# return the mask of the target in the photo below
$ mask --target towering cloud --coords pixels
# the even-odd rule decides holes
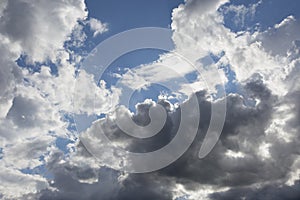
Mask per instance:
[[[232,23],[245,25],[245,17],[253,17],[263,1],[250,5],[235,5],[231,2],[220,0],[188,0],[173,10],[171,28],[173,32],[172,38],[176,49],[160,56],[157,61],[128,70],[122,74],[114,74],[122,84],[133,90],[153,82],[166,83],[178,83],[171,96],[159,97],[157,101],[150,99],[136,105],[134,114],[124,106],[117,107],[122,89],[106,86],[104,81],[95,82],[97,78],[77,68],[82,56],[73,48],[79,48],[88,37],[84,31],[88,28],[96,36],[108,31],[108,25],[94,18],[89,19],[84,0],[43,0],[35,2],[27,0],[5,0],[0,2],[0,172],[0,199],[39,199],[43,200],[72,199],[84,200],[101,199],[105,200],[118,199],[247,199],[299,199],[300,148],[300,123],[299,46],[299,20],[294,16],[287,16],[280,22],[265,30],[254,29],[241,32],[234,31],[224,25],[224,16],[230,13],[234,15]],[[166,146],[175,138],[180,128],[186,130],[183,139],[193,137],[190,131],[194,126],[193,121],[201,115],[196,127],[197,133],[192,143],[179,159],[158,170],[146,173],[130,173],[117,170],[132,161],[124,150],[136,153],[153,152]],[[208,156],[199,159],[199,152],[210,125],[213,124],[212,107],[220,105],[226,101],[226,116],[220,138]],[[154,122],[159,123],[160,117],[150,112],[161,107],[166,116],[165,122],[156,135],[148,138],[137,138],[127,134],[120,125],[135,132],[144,130],[133,124],[145,127]],[[201,113],[194,112],[195,108],[185,116],[185,127],[180,127],[183,108],[192,104],[191,91],[195,91],[196,99]],[[78,117],[95,116],[93,123],[83,122],[84,128],[77,134],[72,115]],[[153,163],[169,157],[174,152],[166,152]],[[172,98],[191,97],[176,103],[171,103]],[[219,88],[223,82],[226,89],[233,85],[226,94]],[[191,81],[180,82],[182,77],[186,78],[195,74]],[[99,134],[104,134],[109,143]]]

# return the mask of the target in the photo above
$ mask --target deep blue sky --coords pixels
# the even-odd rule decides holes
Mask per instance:
[[[109,31],[95,38],[93,42],[97,44],[111,36],[130,29],[144,27],[159,27],[168,28],[171,23],[172,10],[184,1],[182,0],[129,0],[125,1],[121,0],[102,0],[98,1],[92,0],[86,0],[87,7],[89,11],[89,16],[98,19],[104,23],[108,23]],[[128,54],[121,57],[113,63],[113,68],[120,67],[129,67],[129,68],[148,63],[157,60],[158,56],[163,51],[146,49],[144,50],[139,50]]]
[[[89,11],[89,17],[97,18],[104,23],[108,23],[109,31],[95,38],[93,42],[97,44],[111,36],[130,29],[144,27],[157,27],[170,28],[172,11],[176,7],[185,1],[181,0],[129,0],[125,1],[119,0],[102,0],[98,1],[92,0],[86,0],[87,7]],[[107,70],[107,71],[102,78],[106,81],[108,87],[116,82],[118,80],[110,76],[113,72],[123,73],[122,71],[118,71],[118,68],[133,68],[141,64],[145,64],[150,63],[158,59],[159,55],[163,53],[163,51],[154,49],[146,49],[142,50],[137,50],[124,55],[115,60]],[[157,95],[159,95],[160,91],[166,89],[157,85],[152,87],[147,91],[135,92],[130,102],[130,109],[134,111],[134,105],[139,102],[143,102],[143,100],[150,97],[154,100],[157,100]]]
[[[166,28],[170,25],[171,21],[171,11],[181,3],[183,3],[183,0],[125,0],[127,1],[119,0],[102,0],[98,1],[92,0],[85,0],[89,11],[89,16],[99,19],[104,22],[109,23],[109,36],[132,28],[152,26],[157,27],[162,27]]]

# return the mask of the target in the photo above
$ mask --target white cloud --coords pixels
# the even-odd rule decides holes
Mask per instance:
[[[87,73],[83,70],[81,70],[75,84],[74,94],[73,98],[74,108],[73,112],[77,114],[86,113],[89,115],[96,114],[106,113],[112,110],[118,102],[119,98],[120,91],[112,88],[112,92],[106,89],[105,82],[101,81],[99,88],[94,80],[94,76]]]
[[[108,31],[108,25],[107,23],[103,23],[99,20],[94,18],[90,18],[90,20],[88,22],[89,25],[91,30],[94,32],[93,35],[95,37],[100,34],[104,33],[104,32]]]
[[[69,56],[67,52],[63,47],[64,43],[69,37],[73,30],[77,25],[77,20],[85,20],[87,14],[84,1],[79,0],[69,1],[42,1],[34,2],[26,0],[1,1],[0,6],[0,53],[0,97],[1,107],[0,122],[1,126],[0,131],[0,147],[2,152],[1,165],[1,181],[0,190],[1,198],[8,199],[20,198],[23,194],[34,193],[49,186],[47,180],[40,175],[32,175],[24,174],[18,170],[27,168],[32,169],[45,163],[40,157],[50,152],[57,135],[65,138],[67,123],[63,119],[63,114],[62,110],[70,112],[72,107],[71,102],[73,89],[71,89],[75,82],[74,74],[75,70],[73,65],[69,64],[67,60]],[[45,62],[48,58],[58,65],[58,76],[52,76],[49,70],[49,66],[41,66],[41,72],[30,73],[27,69],[21,69],[15,62],[21,54],[25,54],[29,57],[25,62]]]
[[[300,40],[300,36],[299,32],[300,28],[300,24],[299,20],[296,20],[294,16],[289,16],[284,19],[278,24],[276,24],[272,27],[271,27],[262,33],[258,34],[257,38],[262,41],[262,45],[265,49],[266,51],[271,52],[273,56],[274,55],[286,56],[288,51],[292,46],[293,44],[292,42],[296,40]]]
[[[0,194],[3,195],[1,198],[6,199],[19,199],[24,197],[24,195],[37,192],[48,187],[48,183],[46,179],[41,177],[38,175],[30,175],[24,174],[19,171],[14,169],[1,166],[0,167],[0,177],[1,181],[0,188]]]
[[[255,33],[246,32],[240,35],[233,32],[223,25],[223,18],[219,12],[208,12],[204,13],[200,12],[203,8],[199,6],[197,11],[195,6],[191,9],[182,6],[173,10],[173,15],[172,28],[174,31],[173,39],[176,46],[176,51],[183,55],[191,60],[196,60],[198,55],[203,55],[201,51],[211,52],[217,55],[223,51],[225,54],[218,63],[221,64],[230,65],[236,75],[237,80],[242,82],[246,80],[255,73],[260,73],[264,78],[266,82],[273,92],[279,95],[282,95],[286,93],[286,86],[284,81],[288,73],[287,69],[290,62],[283,56],[274,56],[267,51],[268,46],[266,41],[270,41],[274,46],[275,49],[282,49],[282,47],[276,46],[277,43],[271,42],[276,38],[268,37],[266,33],[253,32]],[[278,36],[285,45],[296,39],[296,33],[292,32],[292,38],[288,38],[284,35],[290,31],[285,30],[284,28]],[[284,48],[286,53],[289,48]],[[262,38],[263,34],[266,38]]]
[[[0,33],[8,39],[12,43],[18,45],[21,52],[27,54],[32,61],[43,61],[47,58],[54,59],[58,50],[63,48],[64,42],[71,33],[77,22],[77,20],[86,18],[87,14],[83,0],[65,1],[61,2],[60,0],[31,2],[30,0],[6,0],[1,2],[4,8],[1,13],[2,19],[0,25]]]
[[[4,157],[1,161],[7,167],[21,170],[22,169],[32,169],[43,164],[43,160],[40,159],[40,157],[46,155],[48,152],[55,139],[55,137],[49,136],[45,136],[43,137],[37,137],[33,139],[22,139],[22,142],[17,142],[5,148],[3,153]]]

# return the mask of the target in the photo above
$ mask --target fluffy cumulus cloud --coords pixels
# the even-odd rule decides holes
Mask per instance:
[[[33,2],[24,0],[21,1],[18,0],[14,1],[2,1],[1,6],[3,9],[1,15],[1,34],[7,38],[12,43],[14,43],[19,46],[21,52],[28,54],[33,61],[42,61],[48,57],[53,59],[55,56],[55,52],[62,48],[64,42],[76,24],[78,20],[83,18],[86,16],[85,5],[83,1],[53,1],[49,2],[45,1]]]
[[[117,199],[193,199],[299,199],[300,133],[300,87],[299,82],[300,56],[299,19],[293,16],[287,16],[280,22],[265,30],[235,32],[224,25],[224,15],[234,14],[232,23],[246,27],[245,18],[254,16],[257,9],[264,1],[249,5],[234,5],[222,0],[187,0],[172,11],[172,26],[175,48],[172,52],[161,55],[157,61],[131,69],[117,76],[122,84],[132,89],[138,89],[156,82],[166,85],[180,84],[172,90],[175,97],[195,93],[197,105],[193,105],[193,98],[186,98],[178,104],[171,103],[172,98],[160,97],[157,102],[150,99],[136,105],[136,112],[132,113],[124,106],[113,109],[119,102],[119,96],[124,91],[114,88],[108,89],[103,81],[96,84],[92,75],[83,70],[78,71],[77,65],[82,55],[69,46],[80,47],[88,37],[83,31],[88,26],[94,37],[109,30],[107,24],[88,16],[84,1],[80,0],[50,1],[7,0],[0,3],[0,103],[0,199],[71,199]],[[154,152],[171,143],[181,128],[185,129],[185,140],[192,136],[189,131],[195,128],[192,122],[201,115],[196,127],[196,136],[189,148],[175,162],[156,171],[145,173],[129,173],[118,170],[132,161],[126,151],[142,154],[148,152]],[[214,123],[212,107],[220,107],[226,101],[226,115],[221,135],[214,148],[206,157],[199,159],[198,153],[206,138],[206,133]],[[151,112],[159,107],[166,115],[165,123],[153,137],[139,139],[127,134],[124,128],[139,131],[157,121],[153,117],[160,118]],[[98,117],[77,136],[71,116],[92,116],[106,112],[106,117]],[[190,105],[200,108],[200,113],[191,111],[182,119],[183,109]],[[235,89],[223,96],[219,86],[235,84]],[[197,74],[193,82],[180,79],[193,73]],[[174,152],[165,152],[156,162],[169,157]],[[71,141],[64,150],[60,146],[65,140]],[[21,67],[18,58],[29,67]],[[185,127],[179,126],[185,119]]]
[[[94,18],[91,18],[88,22],[89,25],[91,29],[94,33],[93,34],[94,37],[98,35],[107,31],[108,31],[107,25],[108,26],[106,23],[102,23],[102,22]]]
[[[71,105],[73,94],[73,90],[75,83],[76,62],[80,61],[80,56],[65,47],[65,43],[71,40],[84,40],[84,34],[80,28],[82,22],[87,20],[87,11],[84,1],[79,0],[63,1],[41,1],[35,2],[24,0],[1,1],[0,6],[0,49],[1,53],[0,66],[0,96],[1,108],[0,125],[1,172],[0,177],[1,181],[0,196],[4,199],[10,199],[31,198],[30,194],[50,187],[47,172],[43,176],[47,155],[59,147],[55,145],[58,138],[65,138],[67,134],[73,134],[68,128],[69,124],[66,120],[67,114],[77,109]],[[103,88],[103,94],[108,92]],[[16,60],[20,60],[21,64]]]

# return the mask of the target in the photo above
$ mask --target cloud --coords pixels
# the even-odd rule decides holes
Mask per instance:
[[[49,186],[48,182],[42,174],[32,174],[37,167],[42,167],[45,163],[44,156],[55,148],[56,135],[65,137],[67,125],[62,116],[62,110],[69,111],[71,107],[70,102],[61,103],[67,98],[71,99],[72,92],[70,89],[75,80],[74,76],[75,68],[68,61],[68,52],[64,48],[64,43],[69,37],[79,20],[83,20],[87,17],[84,1],[40,1],[35,3],[26,0],[0,1],[0,14],[1,18],[0,27],[0,50],[1,54],[0,65],[0,97],[1,107],[0,122],[1,126],[0,131],[1,166],[1,186],[0,190],[1,198],[6,199],[20,198],[24,195],[29,195]],[[25,68],[20,68],[15,61],[22,55],[26,55],[25,64],[39,65],[35,62],[44,63],[39,71],[33,72]],[[48,58],[58,66],[58,76],[52,76],[48,62]]]
[[[27,175],[13,169],[9,169],[9,168],[1,166],[1,170],[0,174],[1,182],[0,189],[1,193],[0,197],[4,199],[11,199],[22,198],[24,194],[36,193],[38,191],[44,189],[48,187],[48,183],[46,179],[41,177],[38,175]]]
[[[72,97],[73,105],[74,106],[72,112],[78,114],[82,113],[86,113],[89,115],[102,113],[106,113],[112,110],[119,100],[120,90],[112,88],[112,91],[106,88],[104,80],[100,82],[100,86],[97,86],[94,80],[94,76],[84,71],[86,70],[81,70],[76,80],[75,85],[74,94]]]
[[[0,60],[1,69],[0,67],[0,98],[1,106],[0,110],[1,110],[0,118],[4,118],[6,115],[10,107],[12,102],[11,101],[14,96],[14,94],[16,90],[16,85],[21,82],[22,78],[22,74],[21,71],[13,60],[17,59],[17,55],[16,54],[9,51],[10,46],[8,45],[10,44],[1,44],[0,47],[0,52],[2,57],[4,58]],[[1,35],[0,38],[2,38]]]
[[[97,19],[93,18],[90,18],[88,22],[89,25],[91,30],[93,31],[93,36],[96,37],[96,36],[105,32],[108,31],[108,25],[105,23],[103,23]]]
[[[75,162],[77,164],[68,161],[62,164],[58,163],[62,160],[54,155],[52,156],[58,159],[52,161],[49,167],[54,174],[54,182],[51,186],[58,189],[56,190],[48,190],[50,189],[43,190],[35,196],[42,200],[47,199],[75,199],[81,200],[86,199],[95,200],[100,198],[105,200],[130,199],[136,198],[141,199],[151,199],[155,198],[162,199],[171,199],[171,194],[167,190],[171,182],[169,182],[145,175],[126,175],[111,169],[104,167],[100,168],[92,168],[85,164],[87,160],[87,155],[83,160]],[[95,179],[93,182],[83,182],[83,180],[88,178],[91,177]],[[166,187],[161,187],[163,183]]]
[[[188,0],[173,11],[172,20],[173,40],[176,46],[173,52],[162,55],[158,61],[129,70],[121,78],[121,83],[134,89],[155,82],[172,83],[196,71],[176,55],[181,55],[203,71],[199,73],[208,79],[206,83],[213,87],[228,79],[220,69],[221,77],[217,77],[211,67],[230,66],[237,77],[238,91],[226,95],[227,109],[224,127],[219,141],[207,157],[199,160],[198,153],[211,120],[211,106],[221,104],[220,99],[207,98],[213,91],[207,91],[199,75],[193,83],[181,82],[173,91],[189,95],[188,88],[192,87],[196,94],[200,110],[200,120],[196,138],[188,150],[175,162],[159,171],[142,174],[130,174],[112,169],[131,161],[119,148],[108,148],[110,144],[100,139],[99,134],[103,133],[116,145],[129,151],[141,153],[157,150],[168,144],[174,138],[180,123],[181,107],[190,103],[191,98],[176,106],[163,99],[156,102],[148,100],[136,106],[136,113],[131,113],[124,107],[113,110],[119,101],[118,97],[121,91],[115,88],[108,90],[103,81],[98,87],[94,82],[94,78],[82,69],[78,76],[74,63],[68,61],[71,56],[82,59],[69,49],[64,49],[64,42],[74,36],[75,44],[81,46],[86,38],[78,21],[86,21],[87,14],[84,1],[41,1],[34,3],[26,0],[18,1],[13,0],[0,2],[0,12],[3,19],[0,23],[0,66],[0,122],[1,174],[0,197],[6,199],[21,198],[44,199],[100,199],[141,199],[171,199],[180,196],[193,198],[230,199],[239,198],[254,199],[299,198],[299,175],[300,115],[299,56],[298,20],[291,16],[263,32],[253,32],[235,33],[224,26],[222,13],[216,10],[227,1],[207,1]],[[116,123],[116,116],[125,122],[129,119],[141,126],[145,126],[150,123],[149,113],[152,108],[161,105],[167,114],[166,122],[157,135],[146,139],[137,139],[126,134]],[[57,137],[75,134],[68,127],[69,123],[64,120],[65,115],[72,113],[91,115],[105,112],[111,114],[104,118],[97,120],[75,140],[68,146],[71,153],[64,155],[55,144]],[[22,54],[26,54],[29,61],[43,63],[38,72],[32,72],[18,67],[15,61]],[[94,36],[107,31],[107,24],[92,18],[88,22]],[[31,170],[41,166],[46,167],[50,177],[34,174],[26,174],[25,170]],[[53,60],[57,68],[57,74],[53,75],[45,62],[49,59]],[[254,11],[253,5],[249,8],[237,6],[243,20],[246,10]],[[219,60],[212,62],[205,61],[208,55],[220,56]],[[97,160],[92,154],[91,147],[97,150],[100,156]],[[74,98],[73,87],[77,90],[74,108],[71,103]],[[189,112],[188,121],[196,118],[194,112]],[[123,123],[132,129],[136,127],[131,124]],[[189,129],[193,125],[188,124],[185,128]],[[284,48],[279,48],[274,40]],[[90,148],[85,147],[88,142]]]
[[[251,199],[263,200],[264,199],[272,199],[276,200],[285,199],[295,200],[299,198],[300,194],[299,187],[299,182],[295,182],[294,186],[276,185],[266,186],[262,188],[240,188],[234,189],[224,192],[222,192],[211,195],[211,198],[215,200],[221,199],[224,200],[230,199],[231,200],[240,199],[242,198],[246,200]]]
[[[206,198],[222,187],[225,191],[227,187],[233,190],[242,186],[250,190],[253,185],[269,185],[273,182],[282,184],[287,180],[295,157],[298,153],[295,149],[300,140],[294,140],[294,142],[285,142],[275,135],[269,135],[266,130],[273,119],[274,107],[278,104],[278,100],[265,85],[262,80],[258,79],[251,79],[243,86],[249,96],[247,99],[241,96],[232,94],[227,97],[227,104],[228,110],[225,125],[220,139],[217,145],[214,149],[205,159],[198,159],[198,152],[204,135],[210,120],[210,114],[211,102],[205,99],[205,93],[201,92],[197,94],[201,112],[199,128],[198,134],[194,142],[187,152],[179,159],[169,166],[156,172],[138,175],[130,174],[126,175],[123,181],[118,183],[121,189],[110,195],[117,195],[113,199],[129,199],[135,196],[144,197],[158,197],[164,199],[171,199],[176,193],[177,186],[173,181],[184,186],[186,192],[192,194],[200,188],[204,184],[212,187],[207,193]],[[98,139],[99,130],[102,130],[112,141],[133,152],[148,152],[160,148],[169,142],[173,138],[179,123],[179,109],[168,113],[170,121],[165,126],[157,135],[150,139],[142,141],[137,140],[127,136],[124,132],[117,128],[114,122],[108,119],[97,122],[93,125],[102,124],[95,129],[93,128],[87,131],[86,135],[82,135],[82,139],[89,137],[91,141],[95,141],[95,147],[102,153],[102,157],[97,161],[100,165],[115,167],[121,160],[113,160],[114,156],[110,156],[105,143],[101,143]],[[149,108],[154,105],[146,102],[144,104],[140,104],[137,113],[133,118],[143,124],[147,124]],[[270,149],[265,149],[270,155],[270,157],[266,157],[258,150],[258,146],[264,148],[264,143],[271,143]],[[246,106],[245,102],[249,101],[254,97],[259,102],[254,106]],[[154,190],[150,189],[162,184],[168,182],[168,187],[160,187]],[[101,184],[101,177],[98,182],[86,187],[93,189],[94,184]],[[229,151],[243,155],[236,157],[229,153]],[[106,153],[111,162],[109,162],[105,159]],[[77,177],[76,181],[78,185],[81,179]],[[162,104],[167,109],[169,104]],[[126,162],[126,157],[123,157],[123,162]],[[67,195],[63,191],[60,195]],[[79,150],[83,147],[80,143]],[[76,193],[74,188],[70,190]],[[87,144],[85,139],[83,144]],[[64,183],[62,185],[58,187],[64,187]],[[46,194],[51,196],[51,192]],[[94,198],[85,196],[85,198]],[[110,163],[113,165],[106,165]],[[61,174],[60,177],[65,176]]]
[[[28,55],[31,61],[42,61],[48,58],[53,59],[55,58],[55,54],[58,50],[63,48],[64,42],[71,33],[74,27],[77,23],[77,20],[86,18],[87,14],[84,2],[80,0],[62,2],[58,0],[50,1],[52,2],[45,1],[33,2],[26,0],[14,0],[10,1],[2,1],[3,8],[1,15],[3,19],[0,24],[1,34],[5,37],[12,43],[19,46],[19,49],[23,49],[19,52]]]
[[[232,32],[223,26],[221,14],[214,11],[220,6],[219,2],[207,3],[207,7],[192,1],[174,10],[172,26],[174,32],[173,39],[176,45],[176,51],[195,62],[209,52],[218,55],[222,50],[225,54],[216,65],[230,65],[236,74],[240,85],[238,94],[227,94],[227,111],[225,125],[220,139],[213,151],[205,159],[198,160],[198,153],[206,130],[210,121],[210,110],[212,102],[205,98],[204,93],[197,92],[201,113],[198,135],[189,150],[179,159],[169,166],[157,172],[141,175],[128,174],[122,183],[127,183],[127,189],[134,191],[142,191],[150,196],[158,194],[152,191],[149,195],[147,188],[156,188],[157,184],[162,185],[160,193],[162,199],[171,199],[178,191],[178,185],[184,187],[184,193],[188,196],[197,196],[197,190],[203,189],[203,185],[207,186],[204,198],[230,198],[234,196],[238,198],[246,197],[251,199],[262,193],[267,192],[264,197],[272,197],[272,191],[277,190],[279,197],[286,197],[286,193],[297,187],[297,182],[292,182],[290,186],[285,185],[292,179],[297,180],[297,166],[299,138],[297,134],[299,130],[297,118],[299,114],[297,72],[299,62],[297,56],[297,42],[294,42],[294,49],[286,48],[290,56],[288,60],[281,56],[277,57],[267,51],[263,40],[258,36],[262,33],[245,33],[241,35]],[[113,120],[108,118],[97,122],[82,136],[92,141],[100,142],[99,152],[103,152],[99,163],[113,167],[122,163],[108,155],[116,153],[105,151],[106,145],[95,139],[100,130],[121,147],[134,152],[146,152],[155,150],[167,144],[173,137],[179,123],[178,119],[179,111],[168,112],[169,120],[160,133],[149,140],[139,141],[129,137],[116,126]],[[130,78],[137,74],[142,78],[147,77],[148,70],[158,75],[153,78],[162,79],[160,75],[166,74],[166,68],[161,69],[153,64],[141,66],[134,71],[123,76],[125,83],[130,86]],[[137,122],[143,124],[149,121],[147,114],[150,105],[145,102],[132,117]],[[129,198],[127,193],[117,192],[117,198]],[[165,62],[174,58],[169,54],[163,57]],[[163,187],[165,181],[169,181],[169,187]],[[290,195],[296,198],[299,194],[296,192]],[[185,39],[182,35],[188,35],[190,39]],[[140,82],[144,83],[144,79],[136,79]],[[126,156],[122,160],[126,162]],[[224,192],[216,192],[220,189]],[[294,88],[289,90],[285,88]]]
[[[267,30],[257,36],[258,39],[262,41],[262,46],[267,50],[265,51],[270,51],[273,55],[277,55],[286,56],[288,52],[288,51],[291,47],[292,49],[293,41],[300,40],[299,30],[300,24],[298,20],[296,20],[294,16],[290,15],[283,19],[279,24],[275,24],[274,27],[271,27]]]
[[[257,7],[262,3],[262,1],[258,1],[257,3],[247,6],[243,5],[234,5],[232,4],[222,7],[220,11],[227,15],[233,13],[234,15],[233,19],[232,19],[235,25],[242,29],[246,27],[246,19],[250,19],[251,20],[255,15]]]

